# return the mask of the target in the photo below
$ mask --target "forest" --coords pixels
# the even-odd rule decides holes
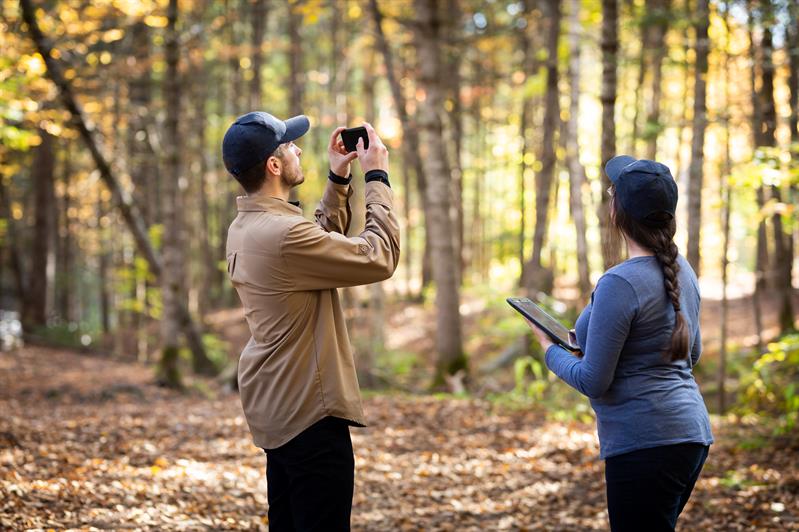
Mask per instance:
[[[675,243],[699,277],[703,355],[693,372],[711,416],[716,442],[680,523],[682,529],[799,529],[799,252],[799,4],[790,0],[114,0],[1,0],[0,25],[0,529],[140,528],[148,530],[267,529],[263,452],[251,443],[237,391],[237,361],[251,334],[226,268],[226,242],[243,190],[222,164],[222,138],[238,115],[263,110],[278,117],[309,116],[310,131],[297,141],[306,182],[291,192],[310,219],[328,181],[327,143],[333,129],[371,123],[389,150],[389,177],[400,231],[400,263],[389,281],[339,289],[369,427],[352,431],[357,466],[352,527],[361,530],[608,529],[594,413],[588,400],[547,371],[544,350],[505,298],[528,295],[571,328],[604,271],[626,259],[624,242],[611,231],[608,160],[620,153],[667,164],[679,188]],[[365,230],[364,177],[354,164],[351,237]]]

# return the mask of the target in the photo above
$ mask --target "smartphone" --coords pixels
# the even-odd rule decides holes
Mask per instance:
[[[580,347],[573,340],[570,330],[564,326],[540,307],[527,298],[507,298],[507,302],[517,311],[537,325],[556,343],[572,351],[580,351]]]
[[[367,131],[364,126],[355,127],[346,129],[341,132],[341,137],[347,152],[351,152],[356,151],[356,147],[358,138],[363,138],[363,145],[364,149],[368,149],[369,145],[369,140]]]

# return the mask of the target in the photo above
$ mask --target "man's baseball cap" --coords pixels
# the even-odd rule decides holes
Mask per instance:
[[[222,144],[223,160],[225,167],[232,175],[237,177],[250,168],[263,161],[282,144],[298,139],[308,131],[310,126],[309,120],[304,114],[283,121],[266,112],[256,111],[240,116],[228,129],[224,136]]]
[[[668,167],[658,162],[643,159],[639,160],[627,155],[620,155],[608,160],[605,169],[608,176],[615,187],[615,193],[624,209],[634,219],[651,227],[661,227],[673,219],[675,215],[678,196],[677,185]]]

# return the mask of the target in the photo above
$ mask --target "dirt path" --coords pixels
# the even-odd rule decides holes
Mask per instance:
[[[153,387],[151,370],[141,366],[44,348],[28,347],[14,353],[0,353],[0,529],[97,528],[158,530],[266,530],[266,493],[263,452],[252,446],[236,395],[221,391],[206,383],[183,395]],[[401,396],[374,396],[365,401],[371,428],[353,430],[357,468],[352,527],[357,530],[387,530],[602,529],[606,527],[602,470],[592,425],[548,423],[540,412],[499,412],[483,401]],[[718,443],[712,449],[709,463],[681,520],[682,530],[799,529],[799,446],[795,440],[759,440],[753,428],[715,428]]]

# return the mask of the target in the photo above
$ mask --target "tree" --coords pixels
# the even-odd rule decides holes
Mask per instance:
[[[64,76],[60,65],[53,53],[53,48],[49,40],[45,38],[36,20],[34,8],[29,0],[19,0],[23,17],[36,47],[46,64],[47,74],[56,86],[64,106],[74,120],[75,126],[88,149],[103,181],[111,192],[111,196],[127,227],[133,235],[138,251],[145,259],[151,272],[159,280],[163,270],[161,260],[156,254],[142,222],[139,210],[124,191],[100,148],[95,129],[88,126],[82,109],[78,104],[73,94],[71,86]],[[205,353],[199,331],[191,315],[185,305],[178,305],[180,325],[193,354]]]
[[[708,36],[709,16],[708,0],[697,0],[697,13],[695,25],[696,39],[696,57],[694,90],[693,133],[691,148],[691,162],[689,168],[688,220],[688,234],[687,259],[697,274],[700,275],[700,241],[703,169],[704,157],[704,141],[707,122],[706,111],[706,87],[708,67],[709,40]]]
[[[602,164],[601,185],[602,194],[598,210],[604,265],[606,269],[617,263],[620,257],[620,244],[612,235],[609,213],[609,197],[604,191],[610,187],[611,183],[605,171],[605,166],[608,160],[616,155],[615,108],[617,89],[617,71],[618,33],[618,9],[617,0],[602,0],[602,25],[601,29],[602,75],[600,99],[602,104],[601,160]]]
[[[580,0],[571,0],[568,28],[569,58],[567,77],[571,90],[570,95],[568,119],[565,138],[566,154],[566,161],[570,176],[570,203],[571,215],[575,223],[579,288],[580,293],[585,299],[590,293],[591,287],[588,260],[588,246],[586,236],[586,226],[582,195],[582,188],[586,180],[585,170],[579,159],[578,124],[580,88]]]
[[[427,184],[425,192],[428,200],[429,234],[434,281],[436,288],[436,349],[437,355],[436,370],[433,385],[437,387],[444,384],[445,376],[467,371],[467,361],[462,347],[460,301],[455,250],[452,236],[454,228],[450,214],[451,200],[450,184],[451,176],[444,141],[442,120],[440,114],[443,109],[443,81],[440,76],[442,61],[440,53],[443,37],[441,33],[443,24],[439,10],[439,6],[435,0],[414,0],[418,21],[416,32],[419,67],[419,86],[426,94],[420,105],[419,122],[423,145],[428,149],[423,159]]]
[[[376,0],[369,0],[370,11],[375,28],[376,44],[382,55],[384,60],[386,75],[395,109],[399,118],[402,129],[402,155],[405,173],[412,169],[421,198],[422,209],[425,214],[429,212],[428,198],[426,193],[427,185],[419,141],[419,125],[408,113],[406,99],[403,95],[402,90],[394,63],[394,55],[383,30],[383,16]],[[424,215],[425,239],[425,248],[424,257],[428,256],[430,230],[428,217]],[[407,261],[410,257],[410,248],[404,252]],[[407,231],[405,237],[408,244],[410,235]],[[429,261],[423,258],[423,270],[427,269],[424,263]],[[406,196],[409,188],[406,183]],[[423,271],[423,281],[426,276]]]
[[[541,170],[536,173],[536,194],[535,225],[533,237],[532,255],[525,271],[526,278],[524,285],[531,291],[551,292],[554,280],[553,271],[542,266],[541,257],[547,232],[551,193],[555,174],[555,168],[557,160],[555,134],[560,122],[560,113],[558,83],[558,45],[560,30],[561,13],[559,0],[548,0],[544,5],[547,24],[547,36],[546,40],[547,58],[546,62],[547,80],[544,107],[543,138],[541,148]]]
[[[29,334],[33,328],[46,326],[48,310],[48,296],[49,286],[48,263],[52,249],[55,222],[53,215],[56,207],[55,200],[54,177],[55,169],[54,137],[43,129],[39,129],[40,144],[35,150],[35,156],[32,168],[32,176],[35,207],[30,269],[27,277],[28,285],[25,291],[26,296],[23,300],[22,321],[23,327]]]

